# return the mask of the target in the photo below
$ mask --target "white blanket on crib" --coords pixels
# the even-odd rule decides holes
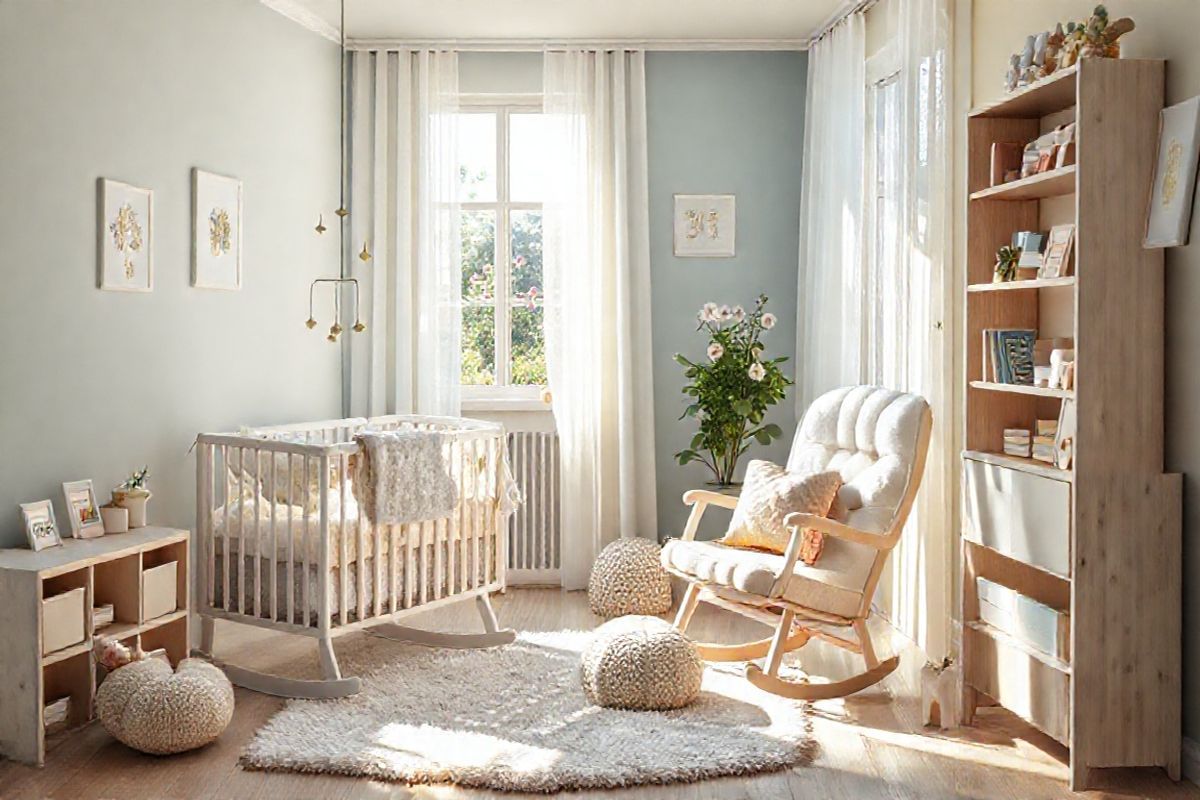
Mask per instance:
[[[361,447],[353,473],[353,492],[365,517],[375,524],[397,524],[433,520],[451,515],[458,500],[457,488],[445,454],[445,435],[435,431],[396,430],[360,433],[355,437]]]

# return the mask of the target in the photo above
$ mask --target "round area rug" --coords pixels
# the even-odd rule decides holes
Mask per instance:
[[[757,690],[741,676],[741,664],[707,665],[699,700],[685,708],[667,712],[625,711],[589,705],[579,682],[580,655],[592,635],[584,631],[521,633],[512,645],[489,650],[466,651],[434,650],[365,636],[338,648],[345,674],[363,677],[363,690],[354,697],[325,701],[291,701],[255,735],[241,759],[247,769],[339,774],[410,783],[449,783],[506,791],[548,792],[684,782],[778,770],[809,763],[815,751],[803,705]]]

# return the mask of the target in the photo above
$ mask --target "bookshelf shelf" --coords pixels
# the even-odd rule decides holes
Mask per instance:
[[[973,201],[993,200],[998,201],[1009,201],[1041,199],[1071,194],[1075,192],[1077,170],[1074,164],[972,192],[969,198]]]
[[[1054,389],[1029,385],[1000,383],[974,380],[969,382],[972,388],[990,391],[1001,392],[1052,398],[1067,399],[1073,399],[1075,395],[1074,390]]]
[[[972,284],[967,287],[968,293],[1021,291],[1060,287],[1073,287],[1075,283],[1075,276],[1067,276],[1058,278],[1044,278],[1010,281],[999,283],[986,283]]]
[[[1054,73],[1006,96],[998,101],[982,105],[972,110],[968,116],[981,118],[998,117],[1027,118],[1035,119],[1070,108],[1076,104],[1076,76],[1078,65]]]
[[[1008,455],[1003,453],[984,451],[963,451],[964,458],[1035,475],[1046,478],[1071,483],[1074,475],[1073,470],[1060,468],[1035,459]]]

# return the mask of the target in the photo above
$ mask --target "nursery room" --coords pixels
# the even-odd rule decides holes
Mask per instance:
[[[0,304],[0,452],[0,798],[890,798],[1200,798],[1200,504],[1200,370],[1200,252],[1191,241],[1200,155],[1200,5],[1194,0],[607,0],[0,0]]]

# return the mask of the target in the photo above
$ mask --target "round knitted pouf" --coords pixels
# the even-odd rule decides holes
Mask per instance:
[[[581,681],[587,700],[601,706],[633,710],[664,710],[680,708],[693,702],[699,694],[704,665],[693,643],[669,623],[655,617],[643,616],[628,616],[606,623],[598,628],[581,661]]]
[[[625,538],[613,542],[604,548],[593,565],[588,587],[588,593],[591,612],[599,616],[612,617],[629,614],[659,614],[668,612],[672,604],[672,595],[669,575],[660,563],[661,548],[656,542],[639,538]]]
[[[99,687],[96,697],[96,713],[107,731],[115,738],[133,749],[156,755],[173,754],[201,747],[216,739],[231,721],[234,707],[234,694],[230,682],[221,670],[208,662],[197,659],[183,659],[176,671],[161,659],[151,658],[124,665],[110,673]]]

